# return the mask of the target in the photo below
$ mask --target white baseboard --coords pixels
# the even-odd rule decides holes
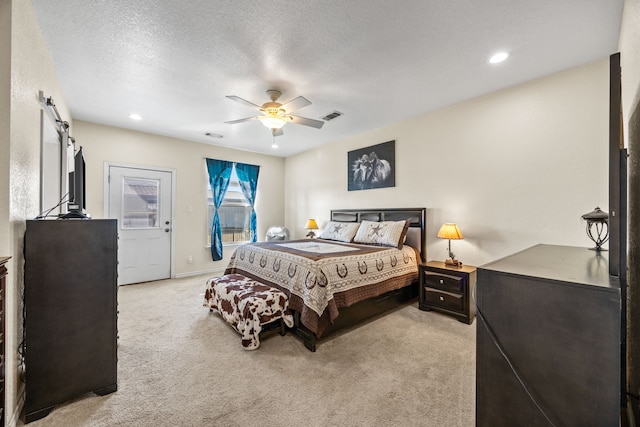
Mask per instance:
[[[16,426],[23,408],[25,399],[25,392],[26,388],[24,383],[21,383],[20,388],[18,394],[18,398],[16,403],[16,407],[15,407],[10,419],[5,420],[5,426]]]
[[[215,269],[213,270],[206,270],[191,272],[175,274],[173,278],[181,278],[195,276],[200,275],[209,274],[213,276],[220,276],[224,274],[224,269]]]

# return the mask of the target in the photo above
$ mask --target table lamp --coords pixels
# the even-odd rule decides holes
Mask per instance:
[[[461,266],[462,264],[460,261],[455,259],[455,256],[451,250],[451,239],[458,240],[463,239],[463,236],[456,224],[452,223],[444,223],[441,227],[437,235],[438,238],[445,239],[449,239],[448,246],[448,252],[449,258],[445,262],[446,265],[455,266]]]
[[[586,214],[582,215],[582,217],[586,222],[586,230],[587,236],[596,244],[595,248],[589,248],[598,252],[607,250],[602,248],[602,245],[607,242],[609,238],[608,221],[609,214],[603,211],[597,206],[595,210]]]
[[[319,229],[319,228],[315,219],[308,219],[304,228],[310,230],[308,234],[305,236],[308,238],[315,238],[315,234],[313,230],[315,230]]]

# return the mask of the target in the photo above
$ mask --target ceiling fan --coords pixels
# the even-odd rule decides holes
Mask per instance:
[[[266,91],[272,102],[266,102],[260,106],[246,100],[237,96],[225,96],[228,98],[262,112],[262,115],[224,122],[230,124],[234,124],[254,120],[260,120],[263,125],[271,130],[274,137],[279,136],[283,134],[282,127],[289,122],[302,125],[309,126],[319,129],[324,125],[323,121],[292,115],[291,113],[301,108],[311,105],[311,102],[304,97],[300,96],[284,104],[277,102],[282,93],[277,90],[271,89]]]

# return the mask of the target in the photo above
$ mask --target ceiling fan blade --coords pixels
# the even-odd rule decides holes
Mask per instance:
[[[319,129],[324,125],[323,121],[296,116],[291,115],[291,122],[297,124],[313,127]]]
[[[236,96],[230,95],[232,96],[226,96],[227,98],[235,101],[242,104],[258,110],[261,110],[261,106],[259,106],[251,102],[237,96]]]
[[[312,104],[311,103],[311,102],[302,96],[300,96],[296,98],[281,106],[287,113],[290,113],[297,110]]]
[[[281,128],[277,129],[271,129],[273,137],[279,136],[283,135],[283,129]]]
[[[230,124],[234,124],[248,121],[260,119],[256,116],[253,117],[251,117],[240,119],[230,121],[226,121],[225,123]]]

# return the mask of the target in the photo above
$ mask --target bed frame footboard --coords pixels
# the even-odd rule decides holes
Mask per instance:
[[[417,282],[403,288],[389,292],[374,298],[359,302],[349,307],[340,308],[340,314],[333,324],[330,325],[323,334],[323,338],[339,330],[343,330],[361,324],[366,320],[370,320],[376,317],[398,308],[403,304],[417,298],[418,294],[418,284]],[[293,334],[302,339],[303,343],[308,350],[315,352],[318,339],[314,333],[301,323],[299,312],[294,311],[294,326],[292,330]]]

